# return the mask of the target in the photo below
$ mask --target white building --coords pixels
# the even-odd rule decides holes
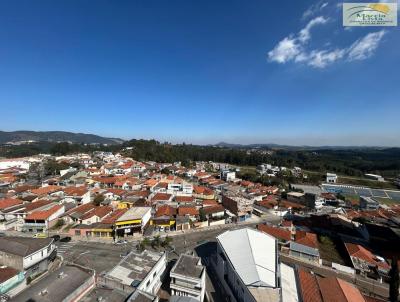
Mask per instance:
[[[145,250],[141,252],[135,251],[130,252],[127,256],[123,258],[117,266],[116,266],[102,278],[98,282],[103,286],[114,289],[118,289],[128,293],[136,291],[140,291],[154,295],[157,293],[161,286],[167,263],[166,252],[161,253]]]
[[[237,230],[227,231],[217,237],[217,261],[216,270],[220,281],[229,296],[230,301],[245,302],[255,302],[266,301],[265,298],[268,297],[269,301],[280,301],[279,276],[277,245],[276,239],[269,235],[253,229],[247,228]]]
[[[232,171],[228,169],[225,169],[221,171],[220,176],[221,179],[227,181],[234,181],[236,178],[236,172],[234,171]]]
[[[326,176],[326,182],[329,183],[335,183],[337,182],[337,178],[338,178],[336,174],[332,173],[327,173]]]
[[[203,302],[205,293],[205,278],[206,272],[205,267],[201,265],[201,258],[184,254],[181,254],[178,260],[175,264],[170,273],[171,282],[170,283],[171,292],[172,296],[176,296],[189,297],[193,298],[198,301]]]
[[[189,183],[184,183],[168,183],[168,185],[166,193],[176,195],[191,195],[193,192],[193,185]]]
[[[381,175],[371,174],[365,174],[365,178],[366,177],[370,179],[378,181],[383,182],[385,181],[383,177]]]
[[[48,269],[48,262],[52,260],[56,257],[56,247],[52,238],[43,238],[45,239],[22,237],[2,237],[0,240],[0,263],[14,268],[20,271],[25,272],[27,277],[36,275]]]

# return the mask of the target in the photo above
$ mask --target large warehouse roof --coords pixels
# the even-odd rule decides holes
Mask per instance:
[[[253,229],[245,228],[238,230],[228,231],[218,236],[217,239],[223,248],[230,261],[240,277],[247,286],[261,286],[276,287],[276,270],[277,264],[276,241],[272,236]]]

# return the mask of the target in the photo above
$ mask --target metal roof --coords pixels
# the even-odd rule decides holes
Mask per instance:
[[[276,242],[275,238],[267,234],[248,228],[243,229],[228,231],[218,236],[217,239],[222,247],[237,273],[247,286],[261,286],[276,287],[276,271],[277,263]]]

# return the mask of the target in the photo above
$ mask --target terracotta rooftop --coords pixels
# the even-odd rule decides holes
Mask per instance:
[[[41,211],[36,211],[29,214],[25,217],[25,220],[46,220],[52,215],[62,208],[64,206],[60,205],[55,205],[49,209]]]
[[[79,187],[74,187],[70,186],[72,187],[67,187],[63,189],[64,193],[68,196],[81,196],[87,193],[88,191],[88,189],[87,188],[83,186]]]
[[[194,201],[194,197],[190,196],[176,196],[175,199],[177,202],[192,202]]]
[[[0,210],[2,210],[15,206],[20,205],[24,202],[18,199],[7,198],[5,199],[0,199]]]
[[[379,261],[373,253],[364,247],[363,246],[351,243],[345,243],[346,248],[350,256],[358,258],[363,260],[369,263],[374,266],[378,266],[389,271],[390,267],[388,263],[383,261]]]
[[[321,294],[319,290],[318,283],[316,279],[315,275],[312,274],[302,269],[298,269],[298,277],[300,288],[299,290],[303,301],[306,302],[323,302]]]
[[[50,194],[58,191],[62,190],[62,187],[50,185],[45,187],[39,187],[41,188],[31,190],[31,194],[32,193],[38,196]]]
[[[295,240],[296,243],[300,244],[313,248],[318,249],[318,241],[317,236],[316,234],[302,231],[296,231]]]
[[[291,239],[291,232],[288,230],[282,228],[276,227],[271,226],[263,224],[261,224],[257,226],[258,230],[259,230],[268,234],[276,238],[281,240],[290,241]]]
[[[19,271],[13,268],[9,267],[0,267],[0,284],[1,284],[15,276],[19,273]]]
[[[157,193],[153,196],[152,200],[155,201],[166,201],[170,200],[171,196],[172,196],[171,194],[163,193]]]
[[[105,217],[102,221],[102,223],[108,224],[112,224],[116,222],[115,221],[125,213],[128,209],[117,209],[109,215]]]
[[[161,205],[157,210],[155,214],[155,217],[166,216],[171,216],[176,215],[177,210],[174,208],[168,205]]]
[[[178,208],[178,215],[181,216],[189,215],[190,216],[194,216],[199,215],[199,211],[194,207],[192,207],[182,206]]]

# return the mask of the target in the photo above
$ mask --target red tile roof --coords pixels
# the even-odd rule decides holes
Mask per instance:
[[[166,216],[171,216],[176,215],[176,208],[174,208],[168,205],[161,205],[157,210],[155,214],[155,217]]]
[[[323,302],[321,294],[319,290],[318,284],[315,276],[308,272],[302,269],[298,269],[298,277],[300,288],[300,294],[302,298],[303,302]]]
[[[302,231],[296,231],[295,240],[296,243],[304,245],[309,247],[318,249],[318,241],[317,236],[316,234]]]
[[[217,206],[213,206],[203,207],[203,210],[205,214],[211,214],[215,213],[224,212],[225,210],[225,208],[221,205],[215,205]]]
[[[166,201],[170,200],[171,196],[172,196],[171,194],[163,193],[157,193],[153,196],[152,200],[155,201]]]
[[[26,212],[29,212],[39,208],[43,207],[47,205],[49,205],[53,203],[51,200],[42,199],[28,204],[25,204],[25,208]]]
[[[389,270],[390,268],[389,264],[387,262],[379,261],[373,253],[364,247],[360,245],[349,243],[345,243],[346,248],[350,256],[361,259],[369,263],[373,266],[377,266],[382,268],[383,269]]]
[[[112,212],[112,207],[110,206],[100,206],[93,208],[93,209],[83,215],[80,219],[84,220],[87,219],[92,218],[90,217],[96,216],[100,218],[102,218],[106,216]]]
[[[257,226],[258,230],[259,230],[268,234],[276,238],[281,240],[290,241],[291,239],[291,232],[288,230],[277,227],[275,227],[263,224],[261,224]]]
[[[190,216],[194,216],[199,215],[199,211],[195,208],[197,207],[188,207],[186,206],[182,207],[182,206],[178,208],[178,215],[181,216],[189,215]]]
[[[176,196],[175,199],[177,202],[192,202],[194,201],[194,197],[190,196]]]
[[[19,271],[13,268],[9,267],[0,267],[0,284],[1,284],[15,276],[19,273]]]
[[[55,205],[49,209],[41,211],[36,211],[29,214],[25,217],[25,220],[45,220],[55,213],[63,207],[62,205]]]
[[[109,215],[105,217],[102,221],[103,223],[108,224],[112,224],[128,210],[129,209],[117,209]]]
[[[121,196],[127,193],[128,192],[122,189],[117,189],[109,188],[111,189],[107,189],[107,191],[115,195]]]
[[[22,201],[18,199],[7,198],[5,199],[0,199],[0,210],[2,210],[15,206],[23,204],[23,201]]]
[[[49,186],[43,187],[36,189],[31,190],[31,194],[32,193],[39,196],[44,195],[50,194],[58,191],[62,190],[62,187],[50,185]]]
[[[67,187],[63,189],[64,193],[68,196],[81,196],[87,193],[88,191],[88,189],[86,187],[82,186],[80,187]]]

